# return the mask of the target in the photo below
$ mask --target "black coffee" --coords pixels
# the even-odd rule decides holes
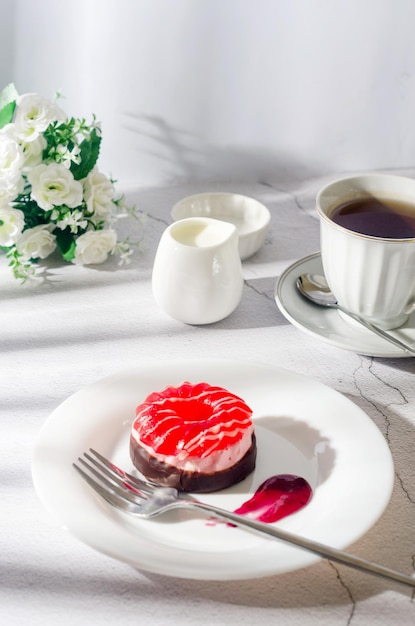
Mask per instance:
[[[397,200],[380,199],[371,197],[366,197],[349,201],[337,207],[330,216],[334,222],[350,230],[366,235],[377,237],[398,239],[415,238],[415,200],[413,204]]]

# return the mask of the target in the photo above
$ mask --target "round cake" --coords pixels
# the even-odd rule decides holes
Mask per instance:
[[[134,466],[150,481],[186,492],[210,492],[223,489],[241,481],[254,470],[256,458],[256,442],[250,407],[240,398],[222,387],[212,386],[204,382],[193,384],[186,382],[177,387],[166,387],[160,391],[151,393],[136,409],[136,418],[133,423],[130,438],[130,454]]]

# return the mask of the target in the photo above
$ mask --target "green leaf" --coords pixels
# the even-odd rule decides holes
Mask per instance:
[[[16,99],[18,94],[15,88],[14,84],[11,83],[4,88],[0,95],[0,128],[2,128],[12,121],[14,113],[16,106]]]
[[[24,230],[37,226],[37,225],[46,223],[50,220],[48,214],[37,205],[36,201],[31,199],[30,193],[24,193],[19,195],[13,203],[13,207],[23,211],[25,219],[25,223]]]
[[[18,96],[18,93],[13,83],[10,83],[4,88],[0,94],[0,109],[2,109],[8,104],[16,100]]]
[[[57,245],[65,261],[70,261],[74,258],[76,245],[75,239],[73,235],[68,228],[62,231],[61,230],[55,231]]]
[[[98,159],[100,149],[101,137],[94,128],[91,132],[89,137],[83,140],[80,145],[80,154],[81,160],[79,164],[72,162],[70,169],[75,179],[78,180],[85,178],[95,165]]]
[[[16,102],[11,102],[8,104],[0,110],[0,129],[2,128],[11,122],[12,122],[15,109],[16,105]]]
[[[68,262],[73,260],[75,256],[75,252],[76,246],[75,240],[73,240],[70,245],[70,246],[65,253],[62,253],[64,260],[68,261]]]

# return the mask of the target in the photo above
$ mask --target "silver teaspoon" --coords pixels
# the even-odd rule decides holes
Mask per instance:
[[[300,293],[306,298],[313,303],[323,307],[337,309],[359,323],[379,336],[405,351],[407,354],[415,355],[415,347],[411,347],[396,338],[386,331],[382,330],[365,319],[343,308],[337,301],[334,295],[331,291],[324,277],[320,275],[306,273],[297,278],[296,285]],[[408,307],[408,313],[411,312]],[[412,310],[412,305],[409,306]]]

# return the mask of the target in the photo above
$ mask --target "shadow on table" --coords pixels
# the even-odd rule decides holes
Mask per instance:
[[[415,358],[413,357],[395,358],[361,357],[367,359],[375,359],[376,362],[381,363],[385,367],[387,367],[409,373],[415,376]]]
[[[213,333],[216,329],[227,330],[237,329],[237,330],[262,328],[289,325],[289,323],[279,310],[274,298],[274,291],[277,278],[272,276],[261,278],[245,280],[244,288],[242,298],[240,303],[233,313],[226,318],[214,324],[209,325]]]

